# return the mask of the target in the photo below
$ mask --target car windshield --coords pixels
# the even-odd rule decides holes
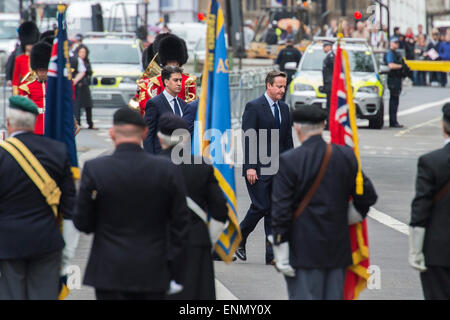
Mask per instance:
[[[17,38],[17,29],[19,25],[19,21],[11,20],[0,20],[0,39],[13,39]]]
[[[87,44],[89,51],[89,59],[91,63],[96,64],[134,64],[139,65],[139,60],[138,49],[135,44],[115,44],[100,43],[96,44]]]
[[[349,54],[350,66],[352,72],[360,72],[371,73],[375,72],[374,64],[371,53],[369,51],[355,50],[346,50]],[[322,71],[323,61],[325,58],[325,54],[322,49],[310,49],[304,54],[301,70],[304,71]]]

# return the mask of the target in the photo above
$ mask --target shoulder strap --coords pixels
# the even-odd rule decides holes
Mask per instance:
[[[1,147],[8,151],[38,188],[51,208],[56,218],[58,215],[58,207],[60,200],[61,192],[55,181],[50,176],[41,164],[25,145],[21,141],[16,138],[10,138],[5,141],[0,142],[0,147]]]
[[[331,144],[327,144],[326,151],[319,171],[318,174],[315,179],[312,186],[308,192],[299,205],[294,215],[293,216],[293,221],[295,221],[301,214],[308,205],[314,195],[322,180],[329,163],[331,156],[332,150],[332,146]]]
[[[445,186],[437,193],[433,199],[434,204],[435,203],[440,201],[445,195],[449,190],[450,192],[450,179]]]

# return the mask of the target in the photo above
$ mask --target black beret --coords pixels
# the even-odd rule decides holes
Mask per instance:
[[[160,116],[158,124],[158,131],[165,135],[172,135],[173,132],[178,129],[182,129],[189,130],[188,124],[184,119],[179,116],[169,112]]]
[[[450,122],[450,103],[446,103],[444,106],[442,112],[443,110],[443,117],[446,121]]]
[[[314,105],[301,105],[297,109],[293,111],[291,116],[294,123],[302,123],[317,124],[322,122],[326,120],[328,116],[326,111],[318,106]]]
[[[139,113],[127,107],[123,107],[116,111],[113,116],[113,124],[116,125],[133,125],[145,128],[146,126],[145,122],[142,117]]]

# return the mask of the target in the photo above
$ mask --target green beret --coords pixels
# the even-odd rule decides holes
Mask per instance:
[[[318,106],[314,105],[300,105],[297,109],[292,112],[291,118],[294,123],[317,124],[322,122],[326,120],[328,116],[326,111]]]
[[[40,114],[39,113],[38,109],[35,103],[30,99],[23,96],[16,95],[9,97],[9,107],[13,109],[17,109],[26,112],[32,113],[36,115]]]

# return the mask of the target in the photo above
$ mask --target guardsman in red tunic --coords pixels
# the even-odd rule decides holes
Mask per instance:
[[[141,115],[145,114],[145,107],[148,100],[158,95],[165,89],[162,81],[160,72],[161,68],[158,63],[162,66],[172,65],[180,67],[186,63],[188,59],[188,54],[186,44],[184,40],[173,34],[167,33],[158,35],[152,45],[152,49],[155,54],[149,64],[142,78],[137,81],[138,88],[139,92],[137,98]],[[182,75],[182,89],[178,96],[188,103],[197,99],[196,80],[195,76],[184,73]],[[148,58],[151,51],[149,50],[147,54]]]
[[[38,43],[40,35],[39,30],[35,24],[30,21],[28,21],[21,24],[18,31],[20,41],[22,49],[25,53],[16,57],[15,61],[12,81],[13,91],[13,95],[19,94],[19,85],[29,73],[31,71],[30,66],[30,58],[29,58],[31,49],[35,43]]]
[[[52,47],[46,42],[39,42],[33,46],[30,55],[30,65],[32,70],[21,83],[19,87],[19,94],[29,98],[37,105],[39,113],[36,122],[34,134],[44,135],[44,119],[46,95],[47,75],[49,62],[50,60]]]

